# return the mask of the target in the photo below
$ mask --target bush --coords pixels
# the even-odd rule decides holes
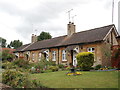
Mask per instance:
[[[2,68],[5,69],[13,69],[17,67],[18,66],[14,65],[12,64],[14,63],[7,61],[3,63],[2,64]]]
[[[58,66],[61,70],[62,68],[63,70],[64,66],[63,64],[59,64]]]
[[[49,66],[49,69],[53,71],[51,72],[58,71],[59,67],[58,69],[58,66]]]
[[[43,59],[41,60],[37,63],[32,66],[33,67],[35,67],[35,69],[40,69],[40,72],[44,72],[45,70],[49,69],[49,66],[55,66],[57,65],[53,62],[52,61],[48,61]]]
[[[14,61],[13,60],[13,64],[18,66],[18,67],[26,69],[30,68],[29,61],[22,59],[18,59]]]
[[[29,88],[47,88],[41,84],[41,82],[35,79],[31,80],[33,81],[29,81],[26,87]]]
[[[116,69],[114,68],[109,66],[108,69]]]
[[[9,50],[3,50],[1,54],[0,52],[0,59],[1,57],[2,61],[7,60],[8,61],[12,61],[15,56],[14,54],[11,54]]]
[[[77,57],[78,67],[79,65],[81,69],[84,70],[90,70],[91,66],[93,66],[94,60],[94,54],[90,52],[84,52],[77,54],[76,59]]]
[[[102,66],[100,64],[95,66],[95,70],[97,70],[101,68]]]
[[[10,86],[14,88],[19,88],[23,87],[27,79],[27,76],[24,74],[18,71],[12,70],[5,70],[7,71],[3,72],[2,77],[2,83],[3,83]]]
[[[67,70],[70,70],[72,68],[68,66],[69,67],[64,68]]]

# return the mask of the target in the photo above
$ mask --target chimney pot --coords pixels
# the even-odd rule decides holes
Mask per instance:
[[[68,27],[67,34],[69,36],[76,32],[75,27],[77,26],[73,24],[75,23],[74,22],[70,23],[72,22],[69,22],[68,26],[67,29]]]
[[[31,43],[37,42],[37,35],[32,34],[31,39]]]

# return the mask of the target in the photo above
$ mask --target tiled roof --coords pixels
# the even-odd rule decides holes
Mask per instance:
[[[12,53],[17,49],[6,48],[2,48],[0,51],[3,50],[1,51],[8,50],[10,52],[8,53]]]
[[[26,47],[31,44],[26,44],[24,45],[20,46],[22,47],[17,48],[15,52],[20,51],[21,51]]]
[[[29,45],[30,46],[26,48],[22,51],[26,51],[33,50],[42,49],[56,47],[65,46],[72,45],[83,44],[95,42],[102,41],[109,31],[114,25],[112,25],[114,24],[98,28],[93,29],[80,32],[76,33],[72,34],[74,35],[68,36],[67,35],[54,38],[41,41],[36,42],[31,45]],[[28,45],[23,45],[25,46],[20,47],[19,50],[20,52],[21,48],[22,48]]]

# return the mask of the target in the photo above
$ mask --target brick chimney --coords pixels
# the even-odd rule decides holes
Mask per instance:
[[[74,27],[76,27],[73,22],[71,23],[70,21],[67,27],[68,31],[67,32],[68,37],[69,36],[76,32],[76,28]]]
[[[32,43],[37,42],[37,36],[33,34],[32,33],[31,42]]]

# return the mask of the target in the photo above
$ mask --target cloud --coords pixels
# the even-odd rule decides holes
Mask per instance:
[[[30,8],[23,10],[25,9],[18,8],[23,6],[18,5],[18,6],[16,5],[19,3],[14,4],[16,3],[8,2],[9,3],[4,2],[0,2],[0,11],[3,12],[4,12],[12,16],[21,18],[19,25],[16,27],[15,28],[16,32],[17,32],[25,38],[25,37],[30,35],[32,32],[33,34],[33,29],[36,29],[31,25],[40,25],[40,26],[44,24],[46,24],[46,25],[51,27],[47,28],[48,29],[51,31],[53,30],[53,32],[54,32],[56,28],[56,31],[59,31],[60,29],[60,27],[56,27],[53,25],[51,24],[51,20],[57,19],[58,18],[60,13],[64,11],[65,12],[69,9],[74,8],[72,7],[79,5],[77,4],[82,4],[86,2],[87,1],[89,0],[80,0],[82,1],[76,0],[76,2],[74,2],[74,0],[64,1],[63,0],[59,1],[54,0],[50,1],[46,1],[46,0],[43,2],[38,2],[38,5],[34,8],[35,7],[28,9]],[[26,8],[28,3],[29,5],[29,0],[27,4],[26,3]],[[52,27],[53,26],[55,27],[55,29]],[[22,1],[21,3],[23,3]],[[23,7],[25,7],[24,5]],[[12,23],[14,23],[13,21]],[[26,37],[28,38],[30,37]]]
[[[14,25],[10,27],[14,27],[15,32],[19,34],[22,38],[21,38],[24,42],[28,40],[30,40],[30,35],[36,32],[33,30],[38,29],[38,34],[42,31],[44,30],[51,33],[54,36],[52,37],[60,36],[66,34],[67,30],[65,29],[67,29],[68,15],[66,12],[71,9],[76,9],[77,7],[77,11],[73,14],[79,13],[79,17],[82,15],[83,16],[88,18],[92,18],[91,12],[89,17],[88,12],[91,10],[86,10],[89,8],[82,8],[84,4],[85,5],[87,6],[90,3],[95,2],[94,0],[59,0],[1,0],[0,3],[0,13],[4,13],[10,15],[8,16],[12,16],[12,21],[10,18],[9,21],[6,20],[4,21],[9,23],[4,23],[8,25],[6,26]],[[104,8],[109,9],[110,7],[110,1],[106,0],[96,0],[96,2],[104,3]],[[83,17],[81,19],[82,21],[81,22],[86,23],[86,21],[84,20],[82,19]],[[80,19],[80,17],[79,19],[78,19],[80,23]],[[84,15],[81,14],[84,13]],[[3,17],[5,18],[4,15]],[[92,10],[90,11],[92,12]],[[94,10],[94,7],[93,8]],[[10,23],[12,24],[9,24]]]

